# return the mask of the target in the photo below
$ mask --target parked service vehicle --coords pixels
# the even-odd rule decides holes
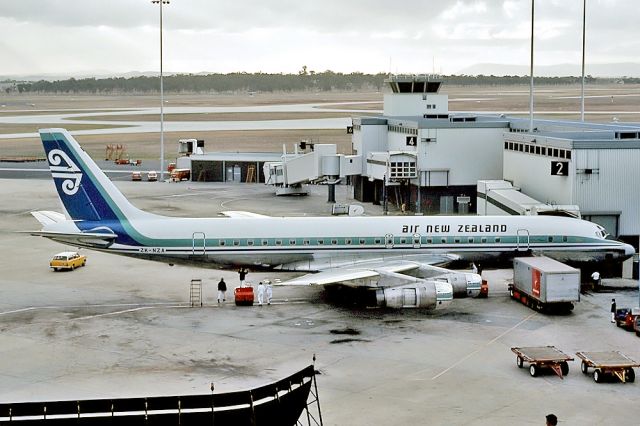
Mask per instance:
[[[133,171],[131,177],[132,181],[141,181],[142,179],[142,177],[141,172],[137,171]]]
[[[190,169],[173,169],[170,174],[171,178],[172,181],[177,182],[185,180],[190,180]]]
[[[535,310],[542,311],[563,310],[568,311],[573,309],[573,303],[580,301],[580,271],[550,258],[542,257],[526,257],[514,259],[514,281],[509,287],[511,297]]]
[[[50,267],[55,271],[62,269],[74,270],[76,268],[86,265],[86,256],[82,255],[77,252],[62,252],[55,255],[50,262]]]
[[[616,325],[628,331],[634,331],[636,328],[636,322],[639,317],[638,312],[634,312],[634,310],[626,308],[620,308],[622,309],[617,309],[615,317]]]
[[[155,171],[149,171],[147,175],[147,180],[151,182],[153,181],[157,181],[157,172]]]

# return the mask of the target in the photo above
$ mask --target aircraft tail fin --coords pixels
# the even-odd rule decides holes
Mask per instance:
[[[123,221],[148,214],[134,207],[115,186],[66,129],[41,129],[39,133],[43,144],[46,156],[58,194],[70,218],[75,221]],[[50,217],[44,220],[54,220]]]

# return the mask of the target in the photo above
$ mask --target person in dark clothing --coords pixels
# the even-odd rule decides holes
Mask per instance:
[[[221,279],[218,284],[218,296],[217,300],[218,304],[220,303],[222,298],[222,302],[226,301],[226,295],[227,287],[223,277]]]
[[[546,426],[556,426],[558,421],[557,416],[553,414],[549,414],[547,415],[546,416]]]
[[[614,323],[615,321],[616,307],[616,303],[615,298],[613,298],[611,304],[611,322]]]
[[[240,268],[238,272],[239,276],[240,282],[241,287],[244,287],[246,276],[248,274],[248,270],[245,268]]]

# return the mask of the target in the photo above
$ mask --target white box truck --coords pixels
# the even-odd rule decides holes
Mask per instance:
[[[547,257],[523,257],[514,259],[513,282],[509,287],[511,297],[530,307],[539,311],[568,311],[573,309],[573,303],[580,301],[580,270]]]

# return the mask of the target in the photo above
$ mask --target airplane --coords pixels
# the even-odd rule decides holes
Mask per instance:
[[[42,225],[42,230],[28,233],[66,244],[111,253],[173,264],[183,263],[216,268],[247,267],[264,270],[304,272],[308,274],[282,283],[293,285],[338,285],[364,290],[373,301],[370,305],[383,307],[439,309],[449,304],[454,296],[478,296],[482,279],[478,274],[454,271],[440,267],[454,261],[481,262],[523,255],[546,255],[561,261],[583,261],[624,260],[636,252],[630,245],[611,239],[600,225],[573,218],[544,216],[430,216],[338,217],[270,217],[247,212],[226,212],[226,217],[202,218],[180,218],[163,216],[143,211],[133,206],[65,129],[41,129],[40,135],[55,185],[66,214],[48,211],[31,212]]]

